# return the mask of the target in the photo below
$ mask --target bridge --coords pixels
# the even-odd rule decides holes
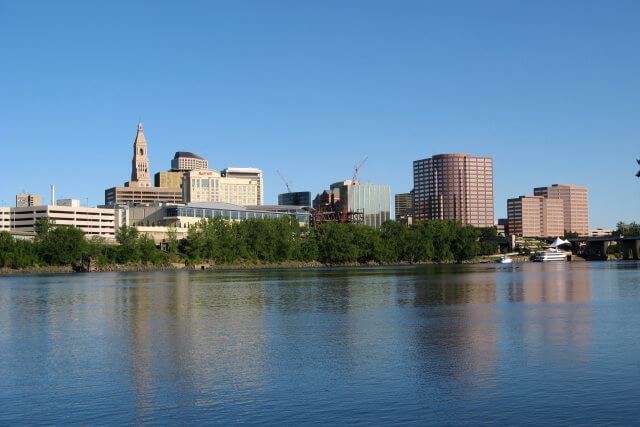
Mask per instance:
[[[598,260],[607,260],[607,249],[612,243],[617,243],[622,254],[623,260],[631,259],[638,260],[640,252],[640,236],[602,236],[598,237],[585,237],[571,238],[567,239],[572,243],[572,252],[576,253],[581,244],[586,244],[585,254],[589,259]]]

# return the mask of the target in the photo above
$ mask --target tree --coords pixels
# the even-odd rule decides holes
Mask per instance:
[[[50,229],[43,235],[39,235],[37,243],[40,256],[45,263],[52,265],[69,265],[80,261],[88,246],[83,231],[75,227],[63,226],[58,226]]]

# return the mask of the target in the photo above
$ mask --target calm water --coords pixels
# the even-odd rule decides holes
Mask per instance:
[[[299,271],[260,271],[172,272],[0,277],[0,424],[137,423],[261,424],[364,423],[464,424],[495,423],[521,424],[634,423],[640,414],[640,263],[568,263],[564,265],[492,265],[346,269]]]

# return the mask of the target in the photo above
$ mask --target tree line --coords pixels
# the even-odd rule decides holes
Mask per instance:
[[[82,231],[76,228],[51,224],[45,219],[37,223],[35,240],[14,239],[8,232],[0,232],[0,268],[24,268],[33,266],[66,265],[77,263],[84,257],[92,257],[98,265],[125,264],[165,265],[171,262],[228,264],[237,263],[278,263],[292,261],[332,263],[371,262],[387,263],[408,262],[459,262],[472,259],[476,256],[497,253],[497,245],[486,242],[486,238],[495,237],[495,228],[480,229],[451,220],[435,220],[409,225],[393,221],[385,222],[379,230],[359,224],[326,223],[313,228],[303,227],[294,219],[283,217],[230,222],[219,218],[208,218],[191,227],[185,239],[177,240],[175,230],[171,230],[162,250],[158,248],[150,237],[139,233],[135,227],[124,226],[117,230],[115,246],[96,236],[86,240]]]

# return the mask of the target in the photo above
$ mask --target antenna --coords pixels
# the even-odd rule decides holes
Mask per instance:
[[[285,178],[278,169],[277,172],[280,177],[284,183],[287,189],[288,193],[289,193],[293,192],[291,191],[290,186],[288,182]]]
[[[355,166],[354,169],[354,173],[352,179],[352,181],[357,181],[357,180],[360,170],[366,162],[368,158],[368,156],[366,156],[360,163],[360,164]]]

